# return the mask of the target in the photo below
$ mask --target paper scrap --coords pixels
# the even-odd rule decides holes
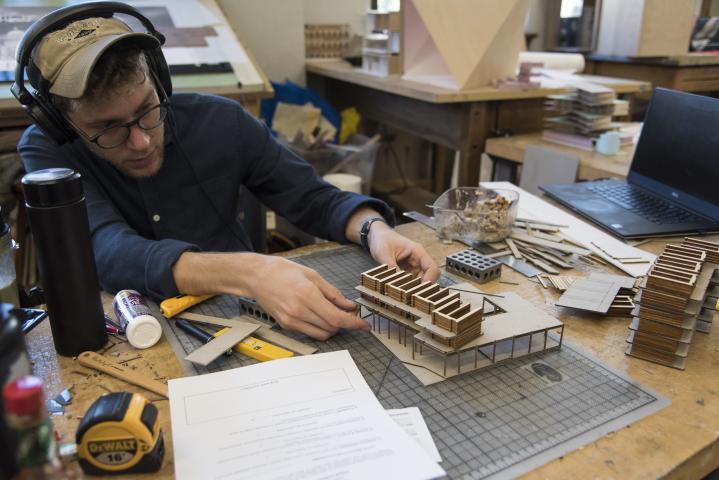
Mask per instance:
[[[418,407],[409,407],[401,409],[390,409],[386,410],[392,419],[411,437],[416,441],[435,462],[441,462],[442,458],[433,440],[430,432],[426,424]]]
[[[291,139],[296,136],[298,131],[305,137],[310,137],[320,121],[321,115],[321,110],[315,107],[309,102],[304,105],[289,104],[284,102],[278,102],[273,118],[272,128],[277,132],[287,139]]]

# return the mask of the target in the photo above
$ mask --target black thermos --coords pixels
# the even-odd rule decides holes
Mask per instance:
[[[80,174],[68,168],[51,168],[26,174],[22,179],[29,221],[36,247],[39,270],[48,309],[56,353],[67,356],[75,356],[86,350],[97,350],[103,347],[107,341],[100,291],[90,234],[84,194]]]

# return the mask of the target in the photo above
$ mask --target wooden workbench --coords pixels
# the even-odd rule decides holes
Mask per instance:
[[[704,93],[719,92],[719,55],[699,53],[688,54],[668,57],[644,58],[635,58],[593,54],[587,56],[586,72],[598,75],[606,75],[650,82],[654,87],[662,87],[694,93]]]
[[[503,269],[502,279],[517,282],[517,286],[490,282],[481,286],[488,292],[513,291],[566,323],[565,338],[576,343],[608,364],[669,398],[673,404],[659,412],[549,463],[526,476],[531,479],[556,478],[658,478],[699,478],[719,467],[719,326],[715,325],[710,334],[696,334],[684,372],[650,363],[624,355],[629,320],[574,313],[552,305],[559,296],[509,269]],[[94,399],[107,392],[124,390],[144,393],[159,409],[164,432],[167,451],[163,468],[154,478],[172,478],[173,455],[168,401],[118,380],[82,367],[70,358],[56,357],[50,336],[49,323],[45,322],[28,335],[27,341],[35,373],[45,378],[48,393],[53,396],[68,386],[74,385],[75,398],[64,414],[52,417],[56,426],[64,435],[65,442],[71,440],[79,419]],[[150,349],[139,351],[113,339],[117,343],[106,350],[105,355],[160,381],[185,375],[166,340]],[[464,248],[458,244],[445,245],[437,240],[433,231],[417,223],[397,227],[402,233],[426,245],[431,255],[441,264],[445,256]],[[666,243],[656,240],[640,247],[658,254]],[[308,247],[307,252],[326,247]]]
[[[537,146],[545,149],[578,156],[579,162],[577,173],[577,180],[588,180],[611,177],[620,178],[626,177],[633,157],[635,145],[623,146],[617,155],[603,155],[594,150],[590,151],[543,140],[541,132],[507,137],[500,137],[488,139],[485,144],[485,152],[494,159],[507,160],[511,162],[516,166],[523,164],[526,150],[531,146]]]
[[[364,117],[406,132],[446,148],[460,152],[459,185],[477,185],[482,154],[486,141],[494,130],[510,129],[516,134],[541,130],[545,98],[549,95],[568,92],[571,88],[565,83],[547,80],[541,88],[521,90],[504,90],[491,87],[484,87],[458,91],[402,79],[398,76],[378,77],[361,72],[342,61],[315,60],[306,62],[308,86],[316,91],[338,109],[355,106]],[[609,86],[620,94],[632,94],[650,89],[648,82],[594,76],[590,77],[576,77]]]

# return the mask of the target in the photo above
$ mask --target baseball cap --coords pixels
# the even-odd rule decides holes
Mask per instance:
[[[158,39],[148,33],[136,32],[123,22],[115,18],[93,17],[72,22],[63,28],[45,35],[33,52],[33,62],[46,84],[50,84],[49,93],[68,98],[80,98],[86,90],[88,79],[97,61],[106,50],[118,42],[127,42],[141,49],[154,49],[160,46]],[[41,82],[31,82],[36,86]]]

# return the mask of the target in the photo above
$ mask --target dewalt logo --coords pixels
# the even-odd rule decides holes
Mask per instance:
[[[122,439],[118,440],[95,442],[90,442],[88,445],[88,449],[90,453],[95,454],[110,452],[119,452],[117,451],[133,452],[137,450],[137,443],[135,439]]]
[[[130,462],[136,456],[138,448],[138,443],[135,438],[100,441],[89,442],[87,446],[90,455],[98,462],[109,465],[121,465]]]

